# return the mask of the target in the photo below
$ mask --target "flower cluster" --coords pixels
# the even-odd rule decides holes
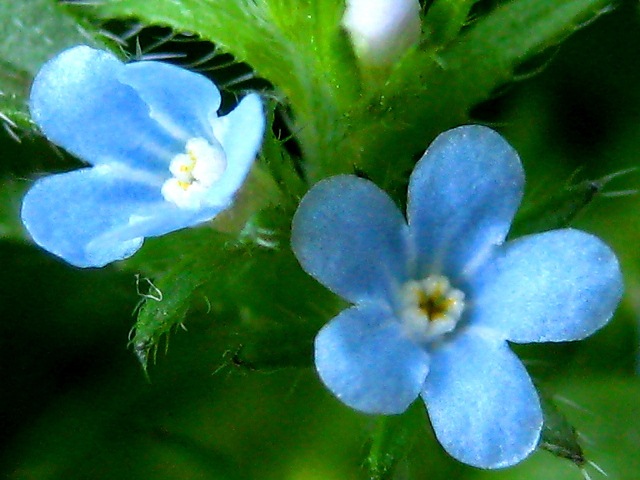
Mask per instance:
[[[536,447],[543,424],[539,398],[525,368],[506,343],[554,342],[584,339],[609,321],[622,295],[622,280],[617,258],[598,238],[578,230],[562,229],[505,241],[523,193],[524,175],[518,155],[499,134],[482,126],[465,126],[443,133],[433,142],[412,173],[408,193],[407,221],[391,199],[370,181],[345,174],[319,182],[305,195],[293,220],[292,248],[305,271],[354,305],[338,315],[319,332],[315,344],[316,369],[326,385],[342,402],[365,413],[398,414],[419,396],[424,400],[439,442],[458,460],[478,467],[497,468],[518,463]],[[229,207],[248,174],[261,144],[265,120],[260,97],[247,94],[232,112],[219,118],[220,94],[215,85],[201,75],[159,62],[123,63],[109,53],[82,46],[65,51],[44,65],[35,79],[30,98],[31,115],[48,138],[92,166],[38,179],[23,199],[22,221],[37,244],[78,267],[100,266],[133,255],[147,236],[156,236],[207,221]],[[400,1],[392,16],[356,13],[362,2],[349,1],[343,22],[364,57],[375,51],[372,63],[396,54],[419,36],[419,4],[413,0]]]
[[[315,185],[303,199],[293,221],[292,247],[303,268],[332,291],[354,304],[327,324],[314,341],[317,372],[330,390],[347,405],[367,413],[394,414],[404,411],[418,396],[422,397],[439,441],[452,456],[467,464],[487,468],[501,468],[521,461],[537,446],[542,426],[542,413],[537,393],[525,369],[506,343],[555,342],[582,339],[603,326],[613,314],[623,290],[618,261],[612,251],[596,237],[573,229],[556,230],[504,242],[523,194],[524,176],[517,154],[498,133],[482,126],[464,126],[444,133],[435,140],[412,172],[408,191],[407,222],[392,200],[370,181],[347,175],[330,178]]]
[[[217,87],[204,76],[168,64],[150,61],[125,64],[109,53],[84,46],[78,46],[65,51],[44,65],[34,80],[30,98],[30,109],[34,120],[49,139],[93,166],[70,172],[50,176],[37,180],[25,197],[22,209],[23,223],[36,243],[75,266],[84,267],[100,266],[129,256],[139,249],[145,237],[157,236],[209,220],[230,206],[251,167],[262,142],[265,119],[261,101],[257,94],[246,95],[229,115],[217,116],[221,98]]]

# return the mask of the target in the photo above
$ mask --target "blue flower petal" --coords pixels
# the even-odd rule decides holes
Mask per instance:
[[[437,137],[415,168],[410,180],[408,196],[408,218],[418,254],[418,276],[423,277],[431,273],[445,274],[457,285],[486,258],[493,246],[504,241],[522,196],[524,176],[517,153],[499,134],[486,127],[471,125],[450,130]]]
[[[222,177],[216,184],[207,197],[208,202],[212,204],[225,202],[233,196],[244,181],[252,165],[261,146],[265,127],[265,117],[261,98],[256,94],[249,94],[243,98],[237,106],[227,115],[214,119],[212,123],[215,136],[222,146],[225,152],[227,160],[227,167]]]
[[[131,166],[140,166],[149,171],[155,168],[163,174],[171,158],[183,149],[184,143],[174,138],[149,116],[149,108],[141,99],[134,89],[117,80],[126,66],[111,54],[85,46],[80,46],[66,50],[45,64],[36,76],[32,87],[29,106],[33,118],[50,140],[82,159],[93,164],[119,163]]]
[[[22,209],[22,221],[36,243],[42,247],[78,267],[99,267],[114,261],[129,257],[142,245],[143,237],[157,235],[193,224],[215,215],[220,209],[194,212],[182,210],[163,200],[158,186],[135,178],[127,178],[128,171],[119,172],[108,166],[100,166],[42,178],[35,183],[24,198]]]
[[[499,468],[516,464],[533,451],[537,444],[542,425],[542,413],[536,391],[523,365],[503,340],[488,337],[469,330],[445,342],[432,352],[431,368],[422,393],[436,436],[447,452],[460,461],[480,468]]]
[[[611,318],[623,292],[623,284],[619,264],[613,252],[596,237],[581,231],[565,229],[525,237],[506,243],[500,250],[494,262],[474,280],[477,290],[474,301],[474,314],[470,321],[502,332],[512,342],[550,342],[575,340],[585,338],[600,328]]]
[[[402,332],[399,323],[393,318],[393,314],[380,306],[373,304],[346,309],[322,329],[316,338],[315,345],[315,359],[317,371],[326,385],[341,401],[354,408],[366,413],[393,414],[403,412],[419,394],[428,371],[429,358],[426,351],[407,338]]]
[[[118,70],[117,79],[124,84],[131,86],[148,106],[150,116],[164,128],[169,131],[176,137],[185,140],[195,137],[210,139],[213,134],[212,129],[212,122],[217,116],[217,111],[220,106],[221,97],[218,88],[208,79],[201,75],[170,64],[150,61],[143,61],[129,64]]]
[[[293,219],[292,234],[292,248],[303,268],[335,293],[354,303],[371,300],[391,302],[392,295],[406,278],[406,264],[405,245],[406,225],[403,217],[395,205],[386,194],[372,183],[354,176],[343,175],[330,178],[315,185],[303,199]]]

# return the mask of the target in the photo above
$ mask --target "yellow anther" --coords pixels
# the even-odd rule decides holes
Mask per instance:
[[[166,200],[174,203],[182,208],[199,208],[209,188],[221,178],[226,169],[226,155],[220,144],[214,140],[210,141],[200,137],[187,140],[184,152],[176,155],[171,161],[168,169],[173,176],[166,180],[162,188],[162,194]]]
[[[401,305],[401,317],[406,328],[411,334],[423,339],[430,339],[452,331],[460,318],[464,308],[464,294],[460,291],[451,287],[447,278],[439,275],[432,275],[420,281],[411,281],[406,283],[402,290]]]

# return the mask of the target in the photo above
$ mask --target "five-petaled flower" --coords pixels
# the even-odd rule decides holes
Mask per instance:
[[[204,76],[169,64],[147,61],[125,64],[109,53],[80,45],[63,52],[44,65],[34,80],[30,98],[30,108],[33,119],[49,139],[93,166],[37,180],[25,197],[22,209],[22,221],[37,244],[74,265],[82,267],[100,266],[128,257],[140,248],[145,237],[161,235],[209,220],[229,207],[252,165],[262,141],[265,119],[259,95],[249,93],[228,116],[217,117],[221,96],[216,86]]]
[[[367,413],[395,414],[404,411],[419,395],[424,400],[436,435],[446,450],[460,461],[483,468],[501,468],[521,461],[536,447],[543,423],[539,399],[526,370],[506,343],[553,342],[583,339],[604,325],[613,314],[623,290],[618,262],[612,251],[596,237],[573,229],[556,230],[504,242],[523,192],[524,176],[517,153],[495,132],[482,126],[465,126],[445,132],[434,141],[411,175],[408,193],[407,222],[391,199],[371,182],[349,175],[334,177],[320,182],[305,195],[293,220],[292,243],[295,254],[306,271],[337,294],[356,305],[340,313],[319,332],[315,342],[315,360],[318,373],[330,390],[347,405]]]

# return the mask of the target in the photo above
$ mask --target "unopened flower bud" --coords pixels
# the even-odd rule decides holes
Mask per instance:
[[[392,63],[409,48],[417,43],[421,34],[420,7],[418,0],[347,0],[345,13],[341,23],[350,35],[357,55],[363,63],[375,66],[384,66]]]

